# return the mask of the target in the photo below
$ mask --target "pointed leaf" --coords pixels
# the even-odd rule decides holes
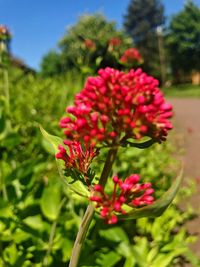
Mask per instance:
[[[181,170],[179,174],[175,180],[172,184],[170,188],[165,192],[161,198],[156,201],[151,205],[136,209],[135,209],[128,213],[124,215],[119,216],[119,219],[135,219],[143,217],[147,217],[152,218],[160,216],[167,208],[171,203],[176,195],[177,192],[179,188],[180,184],[182,180],[183,168],[181,168]]]
[[[129,243],[129,241],[128,237],[123,229],[119,227],[112,227],[114,228],[109,228],[104,230],[100,230],[99,233],[99,235],[107,240],[116,242],[120,242],[125,241],[123,242]]]
[[[156,141],[152,139],[142,142],[135,143],[127,141],[121,143],[122,146],[127,147],[127,146],[134,147],[141,149],[145,149],[151,146],[156,143]]]
[[[78,180],[74,181],[74,179],[73,178],[69,176],[67,178],[64,174],[65,165],[63,160],[56,159],[58,170],[61,178],[64,183],[68,186],[76,193],[82,196],[87,197],[89,196],[89,193],[87,189],[83,184],[82,182]],[[41,129],[42,134],[47,141],[51,144],[53,148],[55,153],[59,152],[58,151],[58,145],[62,144],[63,142],[63,140],[57,136],[51,135],[40,126],[40,131]]]
[[[101,253],[100,257],[98,259],[97,257],[96,263],[99,265],[97,266],[104,267],[111,267],[115,266],[116,263],[120,261],[122,256],[118,254],[114,251],[110,251],[107,253]]]

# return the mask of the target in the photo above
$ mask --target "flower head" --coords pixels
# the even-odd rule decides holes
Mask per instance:
[[[85,48],[92,51],[96,49],[96,46],[95,42],[90,39],[86,39],[85,38],[84,43]]]
[[[97,151],[96,151],[91,147],[87,149],[83,150],[79,142],[75,141],[72,142],[70,141],[65,140],[64,143],[68,148],[69,149],[69,153],[67,153],[66,149],[61,145],[58,146],[59,151],[56,155],[57,160],[58,159],[62,159],[65,163],[66,170],[67,169],[75,169],[79,172],[85,175],[87,175],[90,165],[93,159],[97,154]]]
[[[139,139],[145,136],[147,136],[159,142],[165,140],[168,132],[172,128],[172,124],[168,119],[172,117],[172,106],[164,101],[163,94],[158,87],[158,81],[145,73],[141,69],[131,70],[127,73],[110,68],[99,69],[98,77],[89,77],[86,82],[85,86],[81,92],[76,95],[74,105],[67,108],[68,116],[60,120],[60,126],[65,129],[64,133],[69,140],[83,141],[88,146],[94,146],[97,144],[102,144],[111,145],[120,143],[121,140],[125,140],[129,138]]]
[[[90,198],[91,201],[96,202],[96,207],[100,209],[100,216],[109,224],[113,224],[117,222],[117,215],[126,213],[124,209],[123,210],[123,205],[126,204],[133,207],[148,205],[153,203],[154,199],[152,195],[154,191],[152,188],[150,183],[143,183],[145,184],[138,183],[140,179],[140,176],[136,174],[132,174],[123,181],[116,176],[113,177],[114,189],[112,195],[109,195],[104,192],[104,188],[100,185],[95,185],[93,188],[92,194]]]
[[[114,37],[112,38],[108,41],[108,42],[110,46],[115,47],[119,47],[121,45],[122,41],[119,37]]]
[[[126,64],[131,64],[136,63],[134,62],[140,63],[142,62],[142,58],[139,52],[136,48],[130,48],[126,50],[125,51],[121,58],[120,57],[120,61]]]

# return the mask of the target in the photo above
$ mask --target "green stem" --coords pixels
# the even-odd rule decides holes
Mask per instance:
[[[43,261],[43,267],[49,266],[48,265],[49,257],[52,249],[54,237],[56,232],[57,222],[58,221],[54,221],[51,227],[51,230],[49,238],[47,253],[46,254]]]
[[[69,267],[76,267],[78,264],[79,259],[83,243],[85,239],[88,229],[93,217],[94,211],[94,207],[91,203],[87,208],[83,218],[77,235],[72,252],[71,258],[70,260]]]
[[[108,153],[104,166],[99,182],[100,185],[105,186],[106,183],[110,172],[112,168],[112,166],[116,158],[118,148],[116,146],[115,148],[111,148]]]
[[[95,210],[94,206],[90,203],[87,208],[83,218],[77,235],[72,252],[71,258],[70,260],[69,267],[77,267],[83,244],[88,230],[94,214]],[[117,148],[111,148],[108,153],[101,176],[99,182],[100,185],[105,186],[106,183],[116,157],[117,153]]]

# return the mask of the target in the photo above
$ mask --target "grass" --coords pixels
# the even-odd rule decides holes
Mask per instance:
[[[166,88],[163,88],[163,90],[165,94],[165,96],[170,97],[189,97],[200,98],[200,85],[184,84],[180,85],[174,85],[170,87]]]

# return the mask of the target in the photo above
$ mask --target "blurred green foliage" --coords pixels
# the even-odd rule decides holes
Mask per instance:
[[[41,73],[46,76],[61,73],[61,68],[63,72],[69,69],[75,69],[80,71],[84,74],[95,73],[99,68],[107,66],[115,67],[119,67],[119,60],[125,50],[133,45],[132,39],[121,30],[117,30],[116,23],[114,22],[109,22],[103,15],[96,13],[98,14],[90,15],[86,14],[81,16],[74,26],[69,27],[59,43],[59,48],[58,52],[52,51],[45,55],[41,63]],[[114,38],[119,40],[119,44],[113,46],[108,42]]]
[[[88,201],[76,195],[65,186],[59,178],[52,150],[42,136],[38,127],[39,122],[52,133],[59,135],[58,121],[64,112],[65,106],[71,104],[74,94],[80,90],[83,85],[83,81],[81,76],[71,72],[62,77],[50,78],[43,78],[39,76],[25,75],[19,70],[9,69],[10,85],[10,112],[6,111],[4,90],[1,90],[0,109],[0,226],[0,267],[22,267],[67,266],[70,257],[73,244],[80,222]],[[170,266],[187,261],[192,262],[193,266],[198,266],[199,262],[188,248],[188,244],[193,241],[193,237],[188,236],[184,228],[184,222],[188,220],[192,214],[190,210],[183,213],[174,204],[159,218],[154,220],[146,219],[122,221],[115,227],[108,226],[96,215],[91,226],[83,252],[80,266],[108,266],[112,267],[151,266],[155,267]],[[119,173],[120,177],[124,177],[132,171],[140,173],[145,180],[151,180],[158,190],[157,194],[158,198],[169,186],[176,173],[176,168],[170,156],[171,150],[170,144],[163,146],[154,146],[144,151],[129,148],[121,150],[113,171]],[[100,172],[99,162],[94,162],[93,167]],[[105,161],[103,150],[100,157],[100,163]]]
[[[178,76],[184,73],[188,74],[193,70],[200,71],[200,62],[199,57],[200,59],[200,8],[192,1],[187,1],[185,5],[183,10],[177,14],[173,16],[170,22],[168,32],[167,41],[169,52],[169,56],[171,61],[171,65],[174,77],[178,80]]]
[[[54,76],[54,75],[63,73],[66,71],[63,63],[62,62],[62,58],[60,54],[60,53],[55,50],[51,50],[44,56],[43,57],[41,64],[41,71],[44,76]]]
[[[178,83],[191,81],[191,71],[198,72],[200,69],[199,61],[200,55],[199,39],[200,33],[200,8],[192,1],[186,1],[181,11],[169,19],[166,25],[166,18],[164,14],[164,7],[161,0],[148,0],[142,1],[138,0],[134,0],[129,3],[124,18],[124,30],[119,30],[114,22],[108,20],[101,14],[96,14],[90,15],[86,14],[81,16],[76,23],[68,28],[58,43],[56,49],[48,52],[43,58],[41,64],[41,72],[43,76],[49,77],[65,73],[69,70],[73,69],[87,76],[96,73],[99,68],[107,66],[115,67],[119,69],[134,68],[139,64],[124,65],[120,59],[126,49],[131,47],[136,46],[140,52],[144,61],[139,63],[145,71],[159,79],[164,83],[168,79]],[[112,46],[110,42],[113,38],[120,40],[120,44]]]
[[[186,84],[182,84],[180,85],[172,86],[164,88],[163,89],[164,92],[167,97],[174,97],[189,98],[193,97],[194,98],[199,98],[200,96],[200,86],[198,85]]]
[[[136,46],[141,52],[144,59],[143,69],[149,73],[149,74],[154,76],[160,79],[161,78],[160,67],[160,53],[158,43],[158,32],[157,34],[158,27],[163,27],[165,23],[164,8],[162,1],[158,0],[142,0],[144,1],[136,0],[130,0],[129,4],[126,11],[124,18],[124,27],[126,31],[133,39]]]

